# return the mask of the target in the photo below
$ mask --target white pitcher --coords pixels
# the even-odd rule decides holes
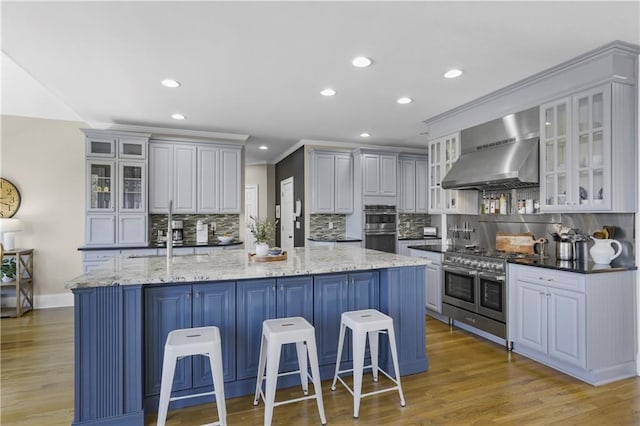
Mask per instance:
[[[589,250],[591,256],[596,264],[603,264],[608,265],[612,260],[616,258],[620,255],[622,251],[622,247],[620,243],[616,240],[612,239],[597,239],[592,237],[595,243]],[[615,252],[611,244],[617,245],[617,249]]]

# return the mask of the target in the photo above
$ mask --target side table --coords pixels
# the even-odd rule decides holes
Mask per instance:
[[[21,317],[24,313],[33,309],[33,284],[34,264],[33,249],[13,249],[4,251],[4,257],[14,257],[16,260],[16,277],[15,281],[7,282],[0,282],[0,288],[4,297],[5,290],[15,289],[16,306],[8,308],[2,307],[0,310],[0,316],[5,317]]]

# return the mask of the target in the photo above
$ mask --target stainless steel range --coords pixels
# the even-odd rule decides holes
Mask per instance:
[[[443,267],[443,314],[449,317],[452,322],[460,321],[474,327],[506,340],[507,293],[506,284],[506,260],[516,255],[497,252],[487,252],[476,249],[463,249],[455,251],[449,251],[444,254]],[[511,345],[506,342],[507,348]]]

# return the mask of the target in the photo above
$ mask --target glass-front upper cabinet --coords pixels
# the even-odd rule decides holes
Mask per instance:
[[[541,169],[541,209],[547,212],[609,210],[611,207],[611,177],[610,166],[611,145],[610,141],[611,129],[611,87],[607,85],[590,90],[541,106],[540,113],[541,138],[540,147]]]
[[[566,98],[555,102],[544,105],[540,108],[541,134],[540,140],[542,156],[540,162],[541,178],[542,182],[541,187],[542,206],[548,206],[557,209],[569,209],[568,193],[570,176],[567,162],[570,157],[569,132],[570,126],[568,113],[571,107],[570,98]]]
[[[128,159],[146,159],[147,143],[147,139],[139,138],[141,139],[132,138],[120,138],[118,141],[119,150],[118,148],[118,157]]]
[[[457,133],[445,139],[444,144],[444,157],[443,161],[444,171],[441,177],[442,180],[450,170],[454,162],[458,159],[460,151],[460,143]],[[444,190],[444,206],[446,211],[455,211],[457,207],[457,202],[458,190]]]
[[[441,143],[437,141],[430,144],[429,151],[429,208],[429,212],[442,211],[442,206],[441,187],[440,187],[442,176],[442,166]]]
[[[130,212],[142,212],[146,211],[146,176],[144,163],[119,161],[119,210]]]
[[[115,211],[115,194],[113,185],[115,184],[115,162],[111,161],[94,161],[90,160],[87,163],[88,183],[89,181],[87,198],[89,211]]]
[[[86,139],[87,147],[87,157],[108,157],[112,158],[115,157],[116,149],[116,139],[107,137],[106,138],[94,137],[90,137]]]

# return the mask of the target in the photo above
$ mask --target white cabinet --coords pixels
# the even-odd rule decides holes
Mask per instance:
[[[630,111],[634,108],[629,86],[612,83],[588,90],[542,105],[540,109],[541,211],[548,212],[633,211],[637,191],[628,190],[630,197],[625,197],[620,190],[621,185],[627,186],[632,180],[628,178],[635,175],[637,166],[632,158],[636,155],[633,145],[633,121]]]
[[[353,212],[353,156],[349,153],[340,153],[317,151],[312,151],[310,155],[310,163],[311,213],[340,213],[347,214]]]
[[[154,142],[150,144],[150,185],[149,208],[151,213],[167,213],[170,198],[174,201],[174,213],[208,214],[215,213],[239,213],[241,208],[241,147],[229,147],[209,144]]]
[[[238,148],[220,148],[220,168],[221,172],[219,180],[220,190],[220,213],[240,213],[241,207],[241,194],[244,194],[241,190],[241,175],[242,171],[241,164],[241,150]]]
[[[86,201],[85,246],[132,245],[146,244],[148,240],[147,231],[147,171],[146,154],[149,135],[130,132],[109,131],[84,129],[86,137]]]
[[[441,187],[441,182],[451,168],[453,164],[460,156],[460,146],[459,133],[455,133],[447,136],[430,141],[428,145],[429,149],[429,166],[428,201],[429,203],[428,212],[432,214],[439,213],[478,214],[478,199],[477,191],[473,190],[456,190],[448,189],[446,190]]]
[[[428,263],[426,267],[425,282],[425,305],[428,310],[442,314],[442,253],[413,249],[409,249],[410,256],[417,257],[426,258]],[[438,239],[436,244],[441,244]]]
[[[509,310],[508,327],[509,339],[513,341],[515,351],[593,384],[601,384],[622,377],[628,377],[635,373],[635,345],[633,321],[634,309],[633,300],[633,275],[631,271],[589,274],[579,274],[527,266],[509,265]]]
[[[399,190],[398,211],[405,213],[427,213],[428,209],[428,169],[429,165],[427,159],[408,158],[400,157],[398,161],[399,167]]]
[[[363,195],[386,196],[395,196],[397,192],[397,155],[391,154],[385,154],[363,153],[362,158],[363,188]]]

